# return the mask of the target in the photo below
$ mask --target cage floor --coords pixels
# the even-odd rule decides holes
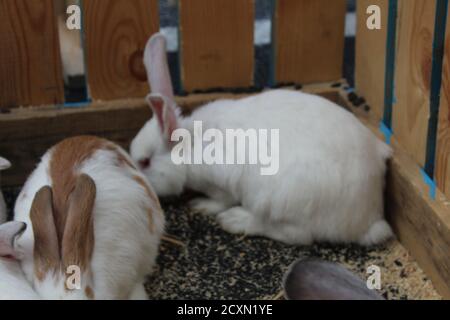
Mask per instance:
[[[314,257],[341,263],[356,273],[363,279],[367,278],[367,267],[375,265],[381,268],[381,294],[388,299],[440,299],[431,282],[404,248],[395,239],[382,246],[371,248],[364,248],[354,245],[342,245],[318,244],[306,247],[286,245],[263,238],[232,235],[222,231],[212,218],[191,211],[186,204],[189,196],[184,196],[178,199],[165,199],[162,203],[167,219],[167,229],[168,239],[162,241],[161,249],[154,272],[148,279],[146,287],[150,299],[267,299],[280,298],[282,276],[290,264],[300,257]],[[17,190],[4,192],[10,209],[17,194]]]

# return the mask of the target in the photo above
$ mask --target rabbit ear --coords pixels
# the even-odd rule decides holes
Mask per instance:
[[[382,300],[383,298],[374,291],[367,288],[367,285],[359,278],[345,268],[337,264],[318,260],[309,259],[295,262],[285,276],[284,283],[284,287],[286,298],[290,300]]]
[[[24,222],[13,221],[0,225],[0,257],[11,257],[17,259],[21,258],[21,254],[15,249],[15,240],[25,231],[27,226]]]
[[[3,170],[7,169],[11,167],[11,164],[7,159],[0,157],[0,171]]]
[[[170,104],[164,96],[157,94],[151,94],[147,96],[147,101],[152,109],[154,116],[156,116],[161,132],[164,136],[164,140],[169,144],[171,144],[171,137],[174,130],[178,128],[178,119],[176,109],[170,105]]]
[[[71,265],[77,265],[82,271],[86,270],[91,260],[94,243],[94,228],[92,211],[94,206],[96,195],[96,186],[94,181],[88,176],[84,174],[78,177],[75,187],[69,198],[69,208],[67,214],[67,218],[62,241],[62,256],[63,266],[67,267]]]
[[[147,42],[144,53],[144,63],[147,73],[148,80],[151,88],[151,92],[165,96],[172,105],[174,102],[174,96],[172,84],[168,65],[166,49],[166,39],[162,34],[156,33]]]
[[[53,199],[52,190],[49,186],[45,186],[37,192],[33,200],[30,212],[30,217],[32,224],[34,236],[34,248],[35,270],[38,279],[42,280],[48,271],[57,269],[60,263],[59,245],[53,212]]]

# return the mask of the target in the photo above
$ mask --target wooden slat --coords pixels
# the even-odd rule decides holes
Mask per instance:
[[[399,0],[397,40],[398,44],[396,59],[395,84],[396,102],[393,106],[393,131],[399,142],[421,167],[425,164],[428,122],[430,105],[430,93],[432,58],[432,50],[436,4],[435,0]]]
[[[64,93],[58,35],[52,0],[0,0],[0,107],[6,108],[24,105],[36,105],[63,102]]]
[[[9,114],[0,114],[0,154],[10,160],[13,165],[11,169],[2,172],[1,182],[3,186],[13,186],[22,185],[45,151],[55,143],[67,137],[84,134],[97,135],[115,141],[127,149],[132,139],[151,116],[150,109],[143,98],[135,98],[101,102],[95,102],[84,108],[58,108],[54,106],[47,106],[36,108],[21,108],[15,109]],[[235,94],[213,93],[211,94],[198,94],[175,98],[177,104],[187,113],[204,104],[219,99],[235,99],[245,97],[249,94]],[[333,101],[338,102],[338,89],[331,87],[330,83],[305,85],[301,91],[320,95]]]
[[[429,196],[429,187],[424,181],[418,165],[407,153],[394,137],[391,144],[394,151],[393,157],[389,162],[386,189],[386,215],[398,239],[407,249],[432,281],[434,286],[444,298],[450,299],[450,203],[445,196],[439,190],[434,201]],[[356,108],[348,101],[346,93],[342,92],[341,97],[344,105],[357,114],[358,118],[376,135],[381,139],[385,138],[379,130],[379,121],[366,114],[362,114],[360,108]]]
[[[275,57],[274,66],[275,82],[280,83],[292,82],[299,83],[307,83],[327,81],[333,81],[342,77],[342,70],[344,47],[344,36],[346,5],[346,0],[277,0],[276,5],[273,24]]]
[[[220,88],[247,87],[253,85],[254,53],[253,37],[254,31],[254,0],[179,0],[180,34],[181,74],[183,89],[188,92],[199,89]]]
[[[445,46],[444,64],[442,77],[441,102],[439,113],[439,120],[437,140],[437,145],[436,168],[435,173],[438,186],[447,196],[450,200],[450,21],[447,21],[446,39]],[[450,20],[450,9],[449,7],[448,18]]]
[[[389,0],[358,0],[357,5],[357,26],[355,55],[355,86],[358,94],[363,96],[371,107],[373,114],[378,120],[382,119],[384,107],[385,73],[387,32],[387,24]],[[366,23],[368,16],[366,11],[369,5],[378,5],[381,10],[381,30],[368,30]]]
[[[83,8],[84,16],[84,27],[87,55],[88,81],[91,95],[93,99],[109,100],[127,97],[140,97],[145,95],[149,90],[146,80],[146,75],[142,59],[143,50],[148,39],[151,35],[159,30],[158,0],[86,0]]]

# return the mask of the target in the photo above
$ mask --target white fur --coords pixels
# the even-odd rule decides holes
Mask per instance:
[[[95,242],[91,265],[92,277],[83,274],[82,285],[84,289],[88,285],[93,289],[96,299],[144,299],[143,283],[146,275],[151,272],[157,255],[160,240],[164,227],[164,216],[155,213],[161,210],[158,204],[151,202],[145,191],[132,177],[140,174],[135,170],[128,167],[118,167],[115,152],[107,150],[98,150],[76,170],[80,173],[84,173],[88,175],[95,181],[97,194],[93,211]],[[63,275],[49,276],[41,283],[34,277],[33,250],[34,239],[32,228],[28,228],[18,242],[24,254],[24,258],[22,262],[23,269],[28,279],[33,282],[37,292],[45,299],[87,299],[84,290],[78,290],[70,291],[64,290]],[[29,213],[34,195],[41,187],[52,184],[51,178],[48,174],[48,169],[53,149],[44,155],[40,164],[29,178],[20,194],[15,207],[15,219],[31,225]],[[147,211],[148,206],[153,208],[154,233],[149,230],[149,219]],[[123,156],[129,157],[122,149]]]
[[[0,257],[0,300],[36,300],[40,298],[33,289],[30,283],[27,281],[18,261],[6,259]]]
[[[159,195],[179,194],[186,187],[206,194],[209,199],[195,201],[195,207],[217,215],[218,222],[229,232],[265,236],[288,243],[309,244],[314,241],[353,242],[368,245],[380,243],[393,234],[383,215],[383,195],[386,161],[391,156],[391,149],[380,141],[349,112],[329,101],[318,96],[287,90],[274,90],[236,101],[222,100],[208,104],[194,111],[191,116],[184,118],[178,117],[178,127],[188,129],[192,133],[194,120],[203,120],[203,129],[216,128],[223,132],[227,129],[280,129],[280,168],[278,174],[271,176],[260,176],[259,165],[174,165],[170,157],[170,150],[161,133],[157,122],[153,117],[143,128],[131,144],[131,155],[135,162],[147,157],[151,157],[151,166],[144,171]]]
[[[7,219],[7,210],[5,200],[4,201],[3,195],[0,188],[0,224],[6,221]],[[9,161],[4,158],[0,157],[0,171],[8,169],[11,165]],[[1,188],[1,184],[0,186]]]
[[[63,66],[63,75],[65,83],[67,83],[70,76],[77,76],[85,74],[84,57],[83,50],[81,42],[81,33],[77,30],[69,30],[66,25],[66,15],[62,15],[58,17],[58,27],[60,43],[62,64]]]
[[[34,291],[30,283],[26,279],[18,260],[2,257],[3,253],[8,254],[12,253],[14,250],[14,238],[20,234],[15,233],[25,226],[21,223],[17,222],[10,222],[8,223],[0,224],[0,300],[35,300],[40,298],[38,296]],[[13,235],[11,234],[11,230],[15,230]]]

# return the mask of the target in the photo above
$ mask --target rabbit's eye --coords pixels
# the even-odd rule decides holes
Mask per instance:
[[[139,165],[141,169],[146,169],[151,166],[150,165],[151,163],[150,158],[144,158],[140,160],[139,161]]]

